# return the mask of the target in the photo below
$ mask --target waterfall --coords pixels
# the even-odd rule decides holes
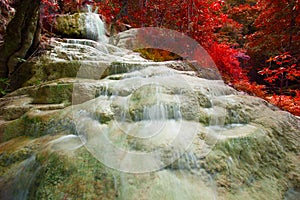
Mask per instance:
[[[108,41],[107,37],[105,35],[105,25],[103,21],[102,21],[97,13],[92,12],[92,8],[89,4],[88,7],[88,11],[85,22],[87,34],[88,38],[89,38],[98,42],[100,42],[107,43]],[[96,8],[95,12],[98,10]]]
[[[92,12],[92,7],[88,7],[88,13],[80,13],[86,21],[88,36],[83,39],[52,39],[49,51],[35,64],[33,78],[24,85],[38,85],[14,92],[0,100],[0,131],[5,130],[0,139],[27,136],[0,144],[0,199],[112,199],[147,199],[194,200],[203,199],[213,200],[225,198],[232,199],[277,199],[283,197],[288,200],[297,198],[300,194],[299,187],[293,180],[298,172],[296,167],[299,145],[299,121],[269,105],[263,100],[242,94],[227,86],[220,80],[216,80],[207,72],[196,74],[188,61],[153,62],[143,58],[136,52],[108,44],[104,28],[104,24],[97,14]],[[118,39],[124,44],[124,38],[129,38],[128,32]],[[24,65],[27,73],[27,67],[31,62]],[[287,179],[287,173],[291,178]]]
[[[5,181],[5,185],[0,190],[0,199],[4,199],[11,200],[9,199],[26,200],[28,197],[29,191],[36,176],[41,168],[37,162],[36,161],[36,157],[37,156],[33,155],[32,156],[22,162],[17,166],[15,175],[14,179]]]
[[[124,76],[116,86],[116,80],[103,79],[101,85],[96,93],[97,98],[91,101],[93,105],[88,107],[88,111],[84,108],[75,114],[77,130],[80,137],[89,151],[99,160],[109,167],[123,171],[138,173],[158,170],[169,165],[180,157],[192,141],[199,127],[198,121],[191,121],[188,119],[193,119],[197,120],[197,112],[189,112],[183,115],[181,105],[185,104],[183,94],[178,91],[177,87],[183,88],[189,86],[181,83],[174,88],[173,83],[178,82],[179,75],[162,65],[158,69],[151,66],[144,71],[145,75],[141,77],[139,73]],[[125,85],[130,91],[124,93],[124,88],[120,87]],[[102,115],[109,110],[112,115]],[[151,73],[149,77],[146,73]],[[197,106],[193,109],[197,110]]]

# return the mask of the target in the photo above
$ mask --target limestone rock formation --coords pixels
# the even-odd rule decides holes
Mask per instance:
[[[57,34],[67,38],[62,39],[54,38],[50,39],[44,54],[25,62],[13,73],[12,80],[17,89],[0,99],[0,199],[181,199],[295,199],[300,193],[300,163],[299,159],[300,135],[300,122],[296,117],[269,104],[264,100],[241,93],[224,84],[218,72],[202,53],[205,61],[192,59],[158,62],[153,62],[142,57],[136,52],[137,30],[133,29],[119,33],[114,45],[105,43],[104,28],[94,27],[100,19],[97,14],[78,13],[71,15],[58,15],[52,28]]]
[[[72,14],[66,14],[60,15],[62,14],[46,17],[43,20],[43,25],[45,29],[62,37],[69,38],[80,38],[89,39],[97,41],[107,41],[107,38],[105,37],[104,22],[102,22],[98,14],[90,13],[76,13]]]
[[[241,93],[226,85],[220,80],[207,79],[206,75],[199,76],[193,69],[192,64],[181,61],[153,62],[140,57],[137,53],[111,45],[82,39],[53,39],[47,53],[20,68],[19,74],[29,69],[31,76],[20,80],[20,88],[0,99],[0,177],[0,199],[150,199],[294,199],[299,196],[300,180],[300,125],[299,120],[289,113],[280,110],[261,99]],[[135,172],[149,171],[149,173],[126,173],[126,169]],[[140,158],[136,153],[146,153],[146,157]],[[147,157],[149,153],[154,152],[155,157]],[[116,154],[116,149],[123,149],[120,154]]]

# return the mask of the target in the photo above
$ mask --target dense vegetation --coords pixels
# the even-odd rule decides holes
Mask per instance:
[[[198,41],[209,53],[214,60],[226,83],[238,89],[261,97],[278,106],[295,114],[300,115],[300,43],[300,0],[179,0],[168,1],[162,0],[88,0],[42,0],[41,17],[50,16],[54,14],[66,14],[81,11],[88,4],[98,8],[98,12],[105,18],[106,22],[112,26],[120,24],[127,24],[133,27],[145,27],[150,26],[167,28],[184,33]],[[9,0],[1,0],[2,3],[9,3]],[[169,54],[158,54],[163,56]]]

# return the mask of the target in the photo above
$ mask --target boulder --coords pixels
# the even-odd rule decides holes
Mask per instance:
[[[90,39],[96,41],[106,42],[108,41],[104,34],[105,32],[104,23],[97,14],[93,13],[75,13],[73,14],[57,15],[45,17],[43,20],[43,27],[49,31],[63,37],[68,38],[73,38]]]

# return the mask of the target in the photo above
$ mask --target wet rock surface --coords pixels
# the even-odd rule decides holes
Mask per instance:
[[[83,13],[63,14],[53,15],[43,18],[43,27],[49,31],[62,37],[69,38],[81,38],[90,39],[96,41],[103,41],[108,39],[104,36],[104,32],[98,32],[100,27],[103,23],[101,20],[99,15],[94,13],[87,13],[81,12]]]
[[[111,45],[82,39],[53,39],[52,46],[46,54],[27,64],[31,66],[31,78],[22,81],[22,87],[0,99],[0,168],[1,172],[0,187],[1,198],[10,199],[194,199],[293,199],[300,186],[300,165],[299,160],[300,138],[300,127],[299,120],[289,113],[280,110],[261,99],[243,94],[224,84],[222,80],[212,80],[204,74],[200,77],[189,67],[191,63],[180,61],[152,62],[141,57],[137,53]],[[144,153],[148,155],[154,152],[155,157],[139,157],[134,153]],[[130,168],[135,172],[144,172],[148,169],[149,173],[126,173]],[[121,159],[115,148],[123,150]],[[106,142],[113,144],[108,147]]]

